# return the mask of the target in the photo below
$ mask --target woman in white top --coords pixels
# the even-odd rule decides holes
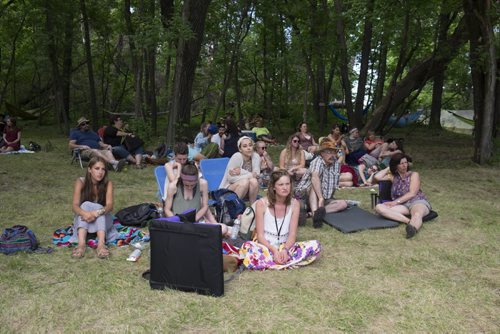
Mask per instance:
[[[242,199],[247,197],[251,205],[256,200],[259,189],[259,183],[257,179],[260,174],[260,156],[253,150],[253,142],[251,138],[243,135],[237,142],[239,152],[234,153],[230,159],[226,168],[224,176],[219,188],[226,188],[233,191]]]
[[[243,260],[244,265],[249,269],[278,269],[291,268],[308,264],[315,260],[321,249],[319,242],[315,240],[300,242],[296,242],[297,231],[300,206],[298,201],[292,197],[292,188],[290,176],[286,170],[278,170],[271,174],[267,197],[257,200],[255,211],[257,242],[248,241],[243,244],[240,250],[240,256]]]

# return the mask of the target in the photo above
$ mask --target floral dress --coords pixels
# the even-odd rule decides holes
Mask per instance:
[[[279,270],[296,268],[310,264],[317,258],[321,250],[321,246],[318,240],[308,240],[310,241],[295,242],[289,250],[290,260],[284,264],[276,264],[273,259],[272,252],[265,246],[255,241],[248,241],[243,244],[239,250],[240,258],[243,259],[243,265],[248,269],[259,270],[270,269]],[[274,244],[279,244],[278,249],[282,250],[288,237],[288,229],[290,224],[292,213],[292,207],[290,206],[281,222],[281,227],[278,228],[278,221],[282,220],[274,217],[271,212],[267,204],[264,216],[264,234],[267,241]],[[267,203],[267,199],[263,199]]]

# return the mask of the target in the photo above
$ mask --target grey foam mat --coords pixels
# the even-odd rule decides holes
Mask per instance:
[[[386,219],[377,215],[364,210],[356,206],[352,206],[343,211],[335,213],[329,213],[325,215],[324,222],[344,233],[350,233],[368,229],[372,229],[391,228],[399,226],[399,223],[391,220]]]

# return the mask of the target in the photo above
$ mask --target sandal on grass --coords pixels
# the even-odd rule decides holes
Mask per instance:
[[[411,224],[407,224],[406,229],[406,238],[409,239],[415,236],[418,230],[412,225]]]
[[[110,254],[108,249],[105,247],[100,247],[102,248],[97,248],[97,257],[101,259],[105,259],[109,257]]]
[[[79,246],[74,249],[73,249],[72,253],[72,257],[75,258],[83,258],[85,254],[85,247],[81,247]]]

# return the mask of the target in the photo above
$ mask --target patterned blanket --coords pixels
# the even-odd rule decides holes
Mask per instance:
[[[118,246],[122,246],[138,242],[149,242],[150,238],[148,233],[143,231],[139,228],[123,226],[116,218],[113,223],[114,226],[119,233],[119,236],[113,241],[109,243]],[[73,229],[72,226],[67,226],[69,227],[57,229],[53,234],[52,243],[59,247],[63,247],[76,246],[77,243],[70,243],[69,241],[73,233]],[[87,245],[92,248],[97,248],[97,239],[90,239],[87,241]]]

